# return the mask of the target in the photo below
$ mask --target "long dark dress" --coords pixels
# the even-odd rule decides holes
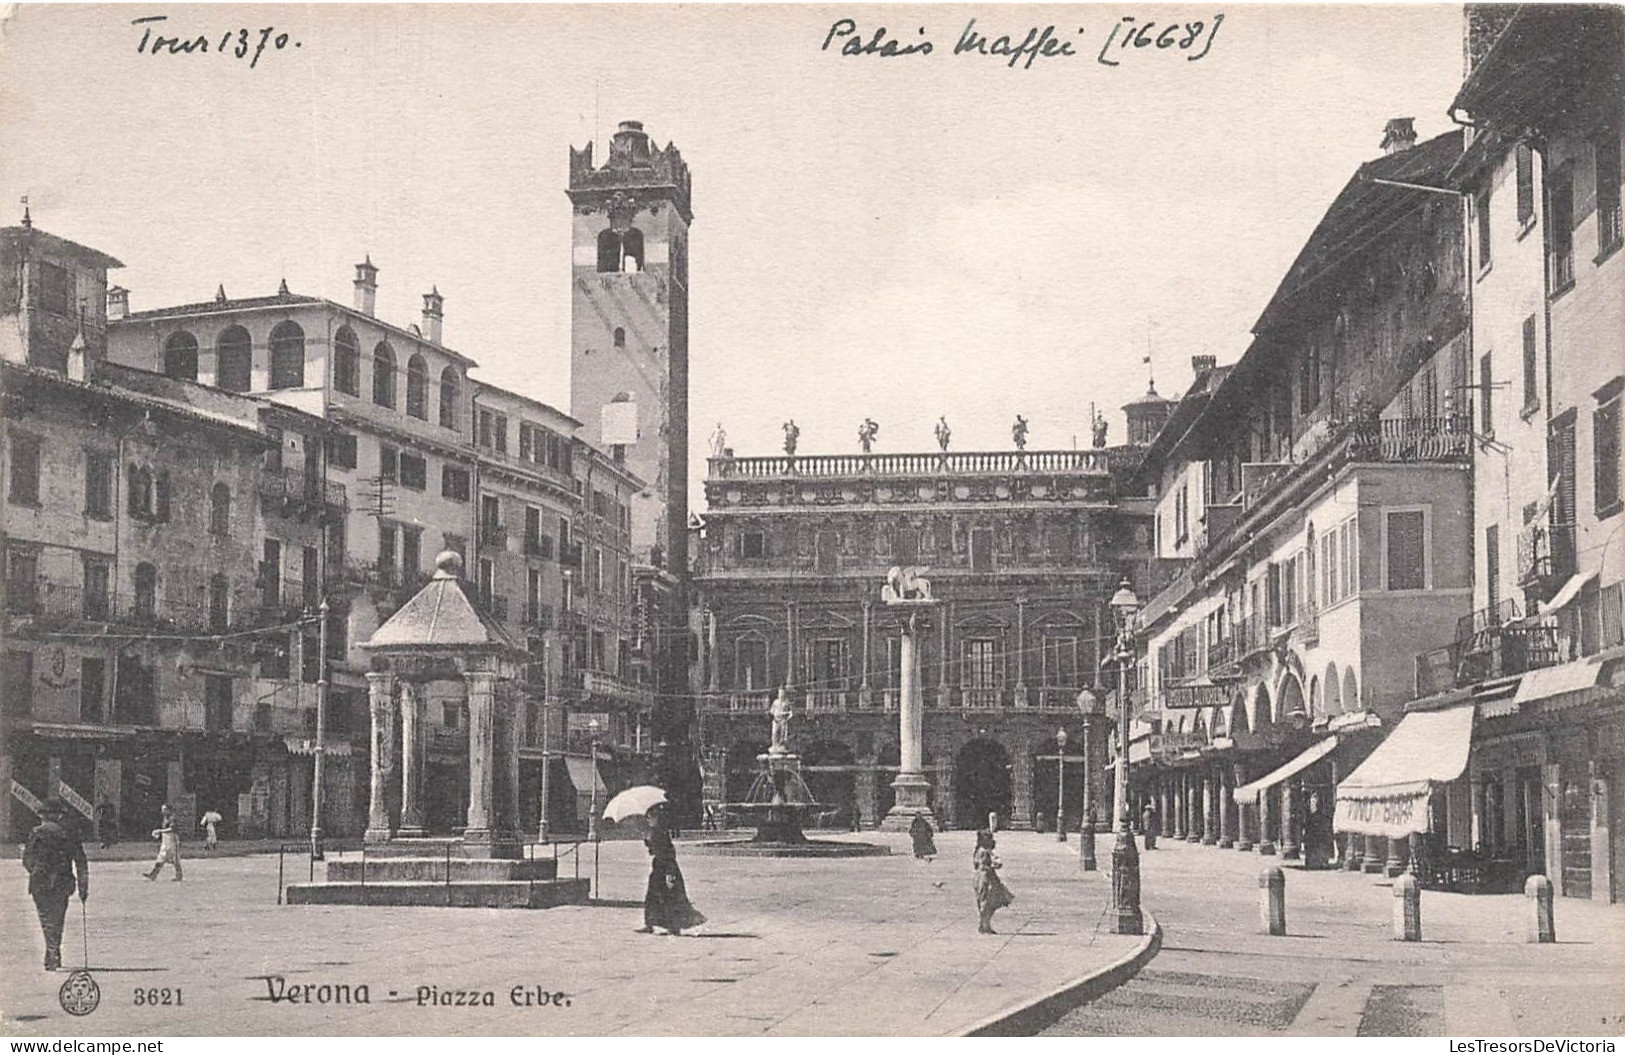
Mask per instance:
[[[651,857],[651,871],[646,892],[644,917],[645,927],[658,927],[674,931],[690,928],[705,923],[706,917],[693,907],[687,898],[684,880],[677,863],[673,842],[668,832],[662,827],[655,827],[645,841]]]
[[[934,842],[933,833],[930,823],[923,816],[917,814],[911,823],[909,831],[912,841],[914,857],[922,859],[934,857],[938,852]]]

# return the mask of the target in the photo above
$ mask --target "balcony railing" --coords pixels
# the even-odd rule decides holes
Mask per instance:
[[[1520,587],[1537,600],[1548,601],[1576,571],[1576,535],[1574,525],[1537,525],[1527,527],[1519,533],[1517,558]]]
[[[605,672],[585,669],[581,674],[582,689],[587,695],[638,708],[648,708],[654,705],[654,692],[650,687],[629,682]]]
[[[1450,461],[1471,456],[1471,422],[1465,415],[1450,415],[1445,417],[1369,419],[1352,422],[1348,434],[1348,453],[1353,460],[1400,463]]]
[[[496,548],[502,548],[506,546],[507,538],[507,530],[505,526],[499,523],[485,523],[480,526],[479,539],[481,545]]]
[[[844,712],[847,708],[847,693],[842,689],[815,688],[807,691],[804,702],[804,710],[809,713],[831,713]]]
[[[836,477],[861,476],[972,475],[1035,473],[1108,473],[1110,458],[1104,449],[1085,450],[963,452],[785,456],[780,457],[712,458],[708,461],[711,478]]]
[[[967,710],[998,710],[1002,704],[1002,691],[996,688],[968,687],[961,690],[960,694],[962,707]]]
[[[297,512],[325,507],[329,511],[343,512],[347,507],[347,491],[342,484],[323,480],[320,476],[293,469],[267,469],[260,475],[258,487],[261,499],[273,509]]]
[[[169,597],[161,590],[151,594],[116,594],[106,591],[85,591],[79,586],[62,586],[44,579],[36,579],[30,589],[19,590],[16,582],[9,584],[5,606],[10,614],[54,626],[91,623],[158,629],[183,629],[203,632],[252,627],[257,622],[251,614],[257,612],[253,604],[243,604],[243,595],[233,595],[224,606],[212,605],[206,594],[192,601]]]
[[[1543,618],[1481,629],[1448,645],[1423,652],[1416,657],[1416,694],[1422,697],[1453,688],[1461,688],[1558,664],[1564,657],[1558,626],[1554,620]]]

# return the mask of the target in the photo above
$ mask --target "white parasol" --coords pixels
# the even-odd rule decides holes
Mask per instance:
[[[633,817],[641,817],[654,807],[669,802],[666,793],[662,788],[650,785],[639,785],[627,789],[612,797],[603,809],[602,816],[605,821],[617,822]]]

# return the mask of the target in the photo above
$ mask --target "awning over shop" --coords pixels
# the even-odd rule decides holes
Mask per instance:
[[[1520,679],[1514,702],[1520,705],[1525,703],[1593,687],[1599,684],[1604,665],[1593,660],[1581,660],[1528,671]]]
[[[1396,838],[1428,830],[1428,799],[1434,786],[1458,779],[1467,767],[1476,704],[1467,703],[1440,710],[1408,713],[1363,764],[1338,785],[1334,822],[1336,830]]]
[[[591,759],[571,756],[566,756],[565,760],[569,776],[578,793],[592,794],[596,782],[596,793],[601,796],[607,795],[607,788]]]
[[[1597,575],[1597,569],[1574,574],[1546,604],[1542,606],[1542,613],[1547,614],[1559,611],[1577,598],[1587,583]]]
[[[1336,736],[1327,736],[1285,764],[1263,777],[1234,789],[1234,799],[1239,805],[1255,804],[1260,793],[1295,775],[1326,756],[1337,746],[1338,740]]]
[[[1148,761],[1152,755],[1150,744],[1148,740],[1130,742],[1129,757],[1131,766]]]

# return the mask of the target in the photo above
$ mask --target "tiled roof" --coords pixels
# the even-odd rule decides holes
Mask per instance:
[[[385,622],[361,648],[378,653],[451,652],[518,654],[524,652],[502,626],[484,611],[460,576],[461,559],[449,552],[437,559],[437,569],[429,583]]]
[[[139,320],[202,314],[232,312],[281,305],[306,305],[323,303],[323,299],[306,295],[287,293],[281,293],[269,296],[207,301],[129,313],[126,319]]]

